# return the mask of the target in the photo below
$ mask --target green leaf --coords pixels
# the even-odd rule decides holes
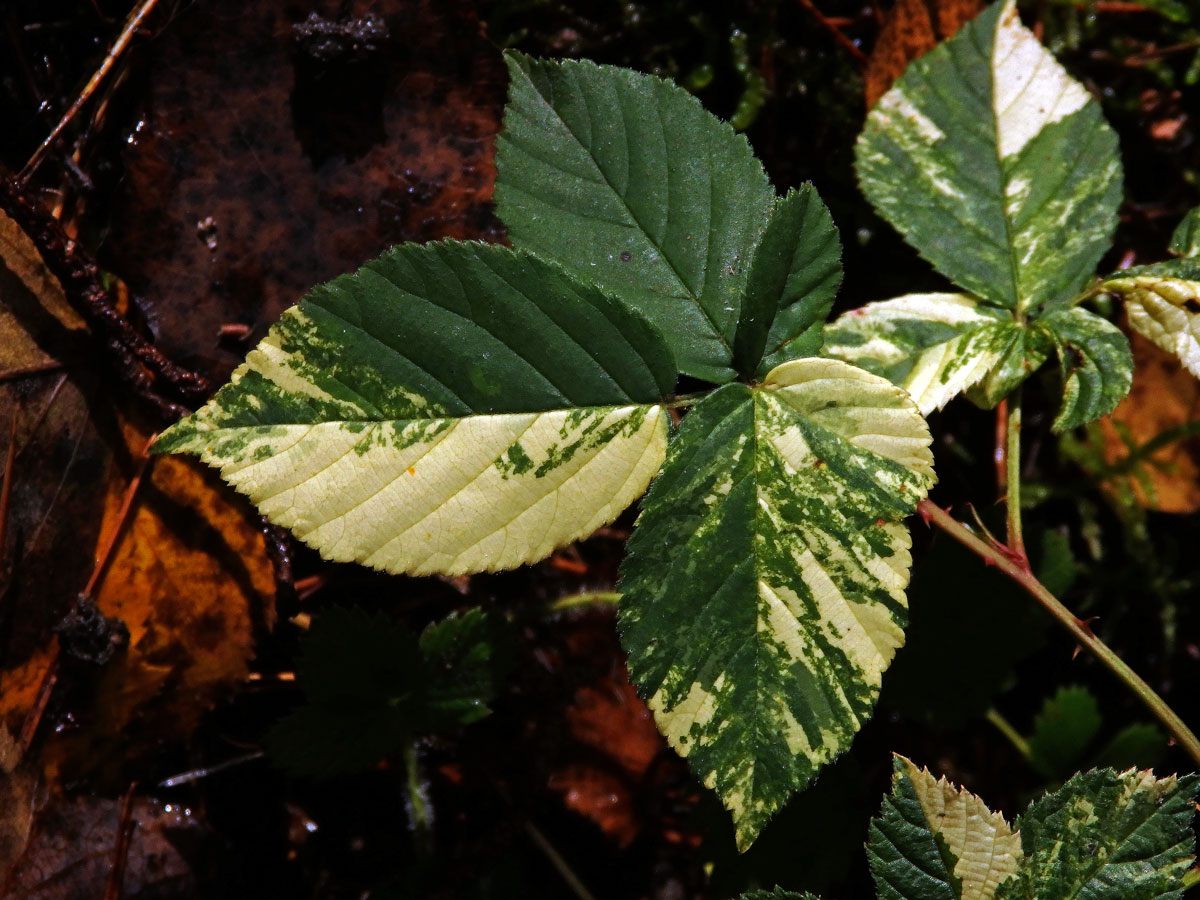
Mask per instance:
[[[829,212],[810,183],[778,200],[760,244],[754,252],[734,343],[735,365],[742,374],[762,376],[787,359],[817,355],[822,343],[821,330],[842,279],[840,239]]]
[[[1186,257],[1193,257],[1200,256],[1200,207],[1196,207],[1187,213],[1176,228],[1170,241],[1169,248],[1175,254]]]
[[[1040,774],[1050,779],[1063,778],[1075,770],[1088,747],[1099,733],[1102,721],[1097,702],[1087,689],[1082,687],[1064,687],[1059,689],[1053,698],[1048,698],[1035,718],[1033,731],[1029,738],[1030,763]]]
[[[1052,425],[1052,431],[1060,432],[1085,424],[1112,412],[1129,391],[1132,383],[1133,361],[1128,339],[1115,325],[1078,306],[1067,310],[1057,310],[1037,320],[1034,326],[1043,329],[1054,343],[1063,377],[1063,398],[1060,410]]]
[[[749,891],[740,895],[739,900],[819,900],[815,896],[809,893],[798,893],[785,890],[779,887],[769,890],[765,889]]]
[[[1139,5],[1148,10],[1156,12],[1171,21],[1179,23],[1187,23],[1192,20],[1187,5],[1181,0],[1135,0]]]
[[[745,139],[706,111],[694,97],[669,81],[624,69],[587,62],[538,60],[509,52],[510,96],[497,149],[496,207],[513,243],[561,262],[568,270],[615,293],[662,329],[683,373],[719,383],[734,378],[732,345],[751,256],[769,216],[775,195]]]
[[[1016,873],[1022,857],[1020,837],[1012,832],[1002,816],[989,810],[979,798],[933,776],[898,754],[894,758],[893,791],[885,797],[880,816],[872,821],[867,844],[868,858],[881,900],[990,900],[999,884]]]
[[[331,560],[356,561],[392,572],[453,574],[506,568],[535,560],[611,521],[643,491],[665,456],[667,413],[655,403],[671,389],[675,369],[667,349],[653,328],[614,300],[530,255],[484,244],[446,243],[399,246],[353,274],[318,287],[287,312],[208,405],[164,433],[154,450],[197,453],[273,521],[288,528]]]
[[[941,408],[953,397],[985,380],[1022,340],[1021,329],[1006,311],[979,304],[974,298],[963,294],[936,293],[910,295],[871,304],[847,312],[825,328],[823,354],[855,364],[906,389],[924,415]]]
[[[1200,258],[1188,258],[1128,269],[1109,277],[1099,286],[1104,290],[1124,298],[1130,326],[1162,349],[1177,356],[1193,375],[1200,378]]]
[[[487,715],[490,711],[487,704],[499,691],[515,660],[515,644],[511,630],[503,620],[474,608],[461,613],[454,613],[440,621],[432,623],[421,633],[419,645],[424,664],[428,709],[433,730],[455,724],[468,724]]]
[[[1062,788],[1032,803],[1017,823],[1026,860],[1017,876],[1001,885],[996,900],[1175,900],[1183,895],[1182,877],[1193,862],[1194,840],[1191,824],[1199,776],[1155,778],[1152,773],[1132,770],[1118,774],[1109,768],[1078,774]]]
[[[1166,754],[1167,742],[1161,730],[1153,724],[1142,722],[1129,725],[1117,733],[1112,739],[1096,756],[1094,764],[1119,770],[1131,767],[1147,768],[1158,765]]]
[[[955,36],[913,63],[871,112],[855,152],[861,188],[879,213],[945,276],[988,303],[1012,309],[1066,305],[1093,274],[1097,262],[1110,245],[1121,194],[1121,175],[1116,136],[1102,118],[1100,107],[1020,22],[1012,1],[993,4]]]
[[[327,776],[369,767],[416,735],[468,724],[487,714],[488,706],[511,667],[513,638],[506,622],[473,609],[430,625],[419,639],[408,627],[384,615],[337,607],[319,613],[302,641],[297,674],[307,702],[275,725],[264,740],[273,761],[297,775]]]
[[[620,622],[632,678],[649,701],[661,731],[733,813],[739,847],[747,848],[772,814],[823,765],[843,751],[874,706],[882,674],[903,638],[910,538],[902,522],[934,482],[928,427],[905,393],[882,379],[837,360],[811,358],[784,363],[756,389],[738,383],[719,388],[690,411],[644,504],[623,568]]]

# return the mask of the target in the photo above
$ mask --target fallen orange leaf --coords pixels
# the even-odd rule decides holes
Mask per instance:
[[[1130,333],[1135,365],[1132,388],[1113,413],[1100,422],[1105,439],[1104,455],[1108,465],[1116,465],[1129,457],[1129,449],[1121,433],[1136,445],[1142,445],[1166,431],[1200,419],[1200,382],[1184,369],[1176,357],[1160,349],[1139,335]],[[1189,513],[1200,509],[1200,436],[1170,443],[1140,463],[1137,475],[1127,477],[1135,498],[1144,507],[1162,512]]]
[[[887,15],[869,57],[864,72],[864,91],[867,107],[871,108],[904,71],[908,64],[936,46],[939,41],[951,37],[959,28],[982,10],[982,0],[898,0]]]

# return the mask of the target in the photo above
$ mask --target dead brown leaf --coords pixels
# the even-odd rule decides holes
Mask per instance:
[[[104,895],[117,851],[122,822],[121,801],[94,797],[65,798],[56,796],[36,811],[25,846],[12,867],[0,868],[0,886],[6,886],[5,900],[97,900]],[[171,841],[171,834],[200,831],[199,823],[185,811],[144,798],[132,798],[128,844],[123,855],[122,897],[150,896],[164,900],[192,897],[195,881],[191,868]]]
[[[1200,382],[1184,369],[1176,357],[1160,349],[1136,333],[1130,333],[1135,365],[1132,388],[1110,417],[1101,420],[1105,443],[1105,460],[1111,465],[1117,465],[1129,458],[1129,447],[1122,435],[1135,445],[1145,444],[1163,432],[1200,419]],[[1137,501],[1146,508],[1164,512],[1189,513],[1200,509],[1200,437],[1192,437],[1171,443],[1140,463],[1128,482]]]
[[[904,71],[908,64],[936,46],[939,41],[951,37],[961,26],[979,13],[983,7],[982,0],[897,0],[885,20],[870,54],[864,72],[864,93],[868,109],[872,107]]]
[[[129,631],[128,650],[99,672],[89,709],[74,713],[79,728],[52,739],[45,750],[49,767],[71,776],[101,766],[110,774],[159,742],[185,737],[217,699],[247,676],[256,631],[270,628],[274,621],[274,575],[259,528],[242,502],[197,464],[179,457],[155,459],[153,470],[137,494],[133,512],[124,524],[94,599],[103,616],[119,619]],[[115,478],[110,487],[98,548],[106,546],[118,522],[126,482]],[[130,446],[144,443],[144,435],[133,433]]]

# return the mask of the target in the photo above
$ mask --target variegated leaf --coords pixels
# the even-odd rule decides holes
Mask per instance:
[[[811,184],[806,184],[777,202],[760,244],[755,249],[734,342],[735,365],[742,374],[762,377],[785,360],[816,355],[822,343],[822,328],[842,279],[840,240],[831,216]]]
[[[1191,825],[1200,776],[1155,778],[1152,772],[1132,770],[1119,774],[1108,768],[1079,773],[1060,789],[1032,803],[1017,822],[1025,859],[1016,877],[1002,883],[996,893],[997,900],[1176,900],[1183,895],[1183,876],[1194,861],[1195,840]]]
[[[909,295],[886,301],[871,303],[846,313],[825,328],[823,355],[843,360],[881,376],[908,391],[923,415],[943,407],[951,398],[984,380],[1021,339],[1020,330],[1007,311],[984,305],[965,294],[934,293]]]
[[[811,358],[781,364],[760,386],[726,385],[708,396],[688,414],[646,501],[623,568],[620,622],[632,677],[649,701],[661,731],[733,813],[740,848],[748,847],[773,813],[823,765],[843,751],[873,708],[882,675],[903,639],[910,539],[903,522],[934,481],[927,425],[906,394],[883,379],[841,361]]]
[[[1165,351],[1175,354],[1192,374],[1200,379],[1200,259],[1187,258],[1159,264],[1134,268],[1117,273],[1104,281],[1100,288],[1124,298],[1130,326]]]
[[[1112,412],[1129,391],[1132,384],[1133,366],[1132,352],[1127,338],[1115,325],[1079,306],[1065,310],[1057,310],[1037,320],[1034,328],[1047,334],[1055,346],[1063,376],[1063,397],[1060,409],[1052,425],[1052,430],[1059,432],[1085,424]]]
[[[1109,246],[1121,193],[1121,176],[1116,137],[1102,118],[1100,107],[1020,22],[1013,0],[995,3],[954,37],[914,63],[872,110],[856,148],[857,169],[863,190],[876,209],[941,273],[990,304],[1018,310],[1066,306],[1092,275],[1097,262]]]
[[[510,96],[497,146],[497,209],[514,244],[554,259],[579,276],[612,291],[662,329],[683,373],[718,383],[734,378],[732,346],[750,258],[767,222],[775,194],[745,138],[704,110],[695,97],[669,81],[629,70],[582,61],[537,60],[509,52]]]
[[[1022,860],[1021,840],[1000,815],[989,810],[980,798],[932,775],[901,756],[894,757],[892,793],[885,797],[881,815],[872,821],[867,846],[868,858],[881,900],[991,900],[999,884],[1015,874]]]
[[[448,242],[423,246],[401,245],[358,271],[317,288],[285,314],[209,404],[162,435],[155,451],[197,453],[272,519],[333,560],[359,562],[392,572],[453,574],[506,568],[532,561],[610,521],[640,495],[664,458],[668,416],[656,403],[671,389],[675,371],[669,352],[653,328],[609,297],[530,255],[489,245]]]
[[[1195,257],[1200,256],[1200,206],[1189,211],[1184,217],[1174,231],[1168,248],[1174,253],[1184,257]]]

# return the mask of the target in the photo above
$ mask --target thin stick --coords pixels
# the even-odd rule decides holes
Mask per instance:
[[[595,900],[594,896],[587,888],[543,833],[531,822],[527,820],[525,824],[525,830],[546,856],[557,871],[570,888],[580,900]]]
[[[147,16],[157,4],[158,0],[145,0],[130,14],[121,32],[102,62],[82,91],[46,139],[30,158],[15,180],[23,186],[43,160],[46,154],[67,126],[100,85],[107,76],[130,43],[134,34]]]
[[[2,484],[0,484],[0,561],[4,558],[6,543],[14,465],[16,457],[17,431],[19,406],[14,408],[10,428],[10,440],[7,452]]]
[[[18,743],[22,758],[31,745],[52,693],[57,680],[59,665],[59,643],[55,638],[51,654],[51,658],[44,674],[34,703],[24,720],[18,738]]]
[[[132,508],[135,496],[153,459],[149,454],[149,450],[156,438],[152,437],[146,444],[141,453],[141,458],[136,471],[126,490],[113,530],[97,558],[96,563],[90,578],[82,593],[91,598],[112,556],[126,521]]]
[[[130,846],[133,826],[132,817],[132,809],[135,789],[137,785],[136,781],[130,784],[122,802],[116,844],[114,848],[113,859],[102,900],[120,900],[123,889],[124,874]]]
[[[21,378],[47,373],[60,372],[64,367],[62,363],[54,361],[47,362],[8,370],[0,373],[0,383]]]
[[[928,500],[922,500],[916,509],[927,522],[931,522],[984,560],[1009,576],[1035,598],[1050,615],[1072,634],[1079,643],[1093,654],[1136,694],[1146,707],[1151,710],[1177,742],[1196,762],[1200,765],[1200,740],[1164,700],[1110,648],[1094,634],[1085,621],[1079,619],[1034,576],[1027,565],[1022,566],[1008,554],[986,542],[940,507]]]
[[[818,23],[829,32],[844,49],[851,54],[860,66],[865,66],[867,62],[867,57],[859,47],[855,44],[838,28],[809,0],[796,0],[800,5],[809,12]]]

